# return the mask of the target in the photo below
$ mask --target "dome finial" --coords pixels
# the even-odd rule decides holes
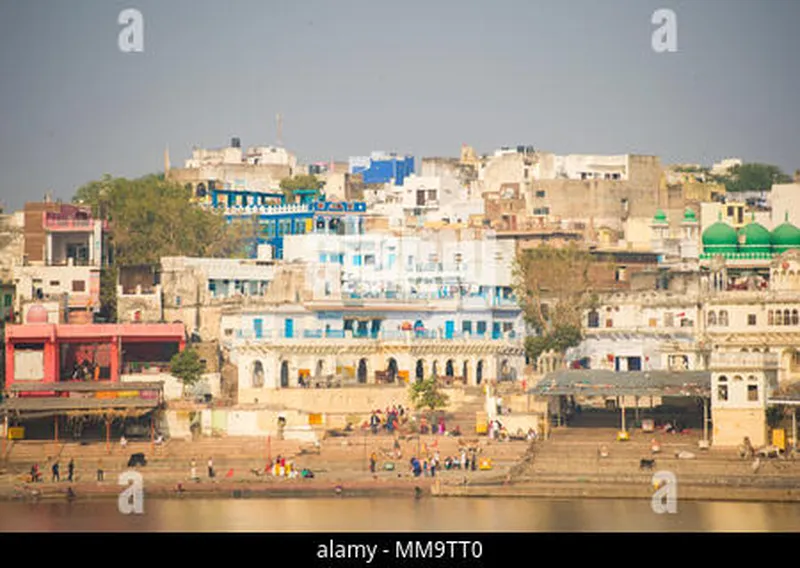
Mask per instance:
[[[722,210],[720,209],[718,213],[718,221],[722,221]]]

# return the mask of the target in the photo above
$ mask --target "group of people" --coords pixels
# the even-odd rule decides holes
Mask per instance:
[[[72,375],[71,376],[72,380],[81,380],[86,381],[95,380],[99,380],[100,367],[97,364],[86,360],[80,362],[76,361],[73,367]]]
[[[190,465],[190,476],[192,480],[199,482],[200,479],[197,470],[197,464],[196,459],[192,458]],[[213,458],[209,457],[207,464],[208,479],[214,479],[216,474],[214,466]]]
[[[443,465],[445,470],[452,470],[457,469],[467,471],[476,471],[478,468],[478,448],[461,448],[461,454],[454,456],[447,456],[442,463],[438,449],[431,457],[421,460],[416,457],[412,457],[410,461],[411,473],[416,477],[435,477],[437,472],[440,471]]]
[[[384,429],[390,433],[394,433],[403,425],[407,422],[407,414],[402,405],[395,405],[388,407],[383,412],[380,410],[374,410],[371,414],[369,421],[369,426],[373,434],[377,434],[379,430]]]
[[[30,473],[30,479],[32,483],[43,482],[44,479],[38,463],[34,463],[31,468]],[[52,478],[52,482],[57,482],[61,481],[60,463],[56,460],[51,467]],[[75,471],[75,463],[73,458],[69,460],[67,470],[67,481],[72,482],[74,481]]]

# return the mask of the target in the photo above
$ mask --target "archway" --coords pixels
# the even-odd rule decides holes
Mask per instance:
[[[289,366],[287,361],[283,361],[281,364],[280,380],[280,384],[281,388],[289,388]]]
[[[424,380],[424,361],[420,359],[421,360],[417,360],[416,364],[415,377],[418,382]]]
[[[315,377],[319,377],[323,376],[324,368],[324,361],[320,359],[317,362],[316,368],[316,372]]]
[[[462,369],[462,373],[463,381],[465,385],[469,383],[469,362],[465,360],[463,363]]]
[[[511,380],[511,371],[508,360],[504,359],[501,364],[500,371],[500,380]]]
[[[445,376],[449,378],[453,378],[455,373],[454,372],[454,364],[452,359],[448,360],[447,361],[445,367]]]
[[[476,384],[480,385],[483,379],[484,364],[484,360],[479,360],[477,364],[476,371]]]
[[[396,381],[398,373],[398,368],[396,360],[394,358],[390,358],[387,371],[387,378],[389,383],[393,383]]]
[[[252,379],[252,384],[253,388],[262,388],[264,385],[264,370],[263,365],[261,361],[256,361],[253,366]]]
[[[367,374],[368,372],[366,359],[362,359],[359,360],[357,373],[357,377],[358,383],[363,384],[367,383]]]
[[[432,364],[432,376],[437,377],[438,377],[438,366],[437,361],[434,361]]]

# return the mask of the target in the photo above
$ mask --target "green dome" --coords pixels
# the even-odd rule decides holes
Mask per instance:
[[[684,222],[696,222],[697,220],[695,212],[690,208],[685,209],[684,218]]]
[[[667,217],[663,210],[659,209],[658,209],[654,217],[653,221],[656,223],[667,223]]]
[[[800,229],[788,222],[788,211],[785,222],[774,229],[771,235],[771,243],[775,249],[775,252],[781,253],[794,248],[800,248]]]
[[[715,254],[736,252],[738,245],[738,238],[735,229],[722,221],[718,221],[707,228],[702,235],[702,243],[705,252]]]
[[[740,243],[740,252],[767,253],[771,252],[772,245],[770,232],[762,225],[753,220],[739,231]]]

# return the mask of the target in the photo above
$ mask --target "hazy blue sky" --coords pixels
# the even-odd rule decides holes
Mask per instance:
[[[800,33],[800,1],[794,0],[471,0],[371,0],[216,0],[0,0],[0,198],[11,210],[50,191],[67,200],[79,185],[103,175],[134,176],[163,170],[163,148],[169,144],[173,166],[182,165],[194,146],[221,147],[237,135],[245,146],[276,142],[275,113],[283,114],[283,142],[303,160],[341,159],[378,150],[456,156],[463,141],[485,154],[502,145],[524,144],[559,153],[636,153],[660,155],[665,162],[711,162],[728,156],[774,163],[791,172],[800,166]],[[672,8],[677,14],[678,53],[659,53],[651,49],[652,15],[657,8]],[[144,18],[144,52],[123,54],[118,48],[118,14],[127,7],[140,10]]]

